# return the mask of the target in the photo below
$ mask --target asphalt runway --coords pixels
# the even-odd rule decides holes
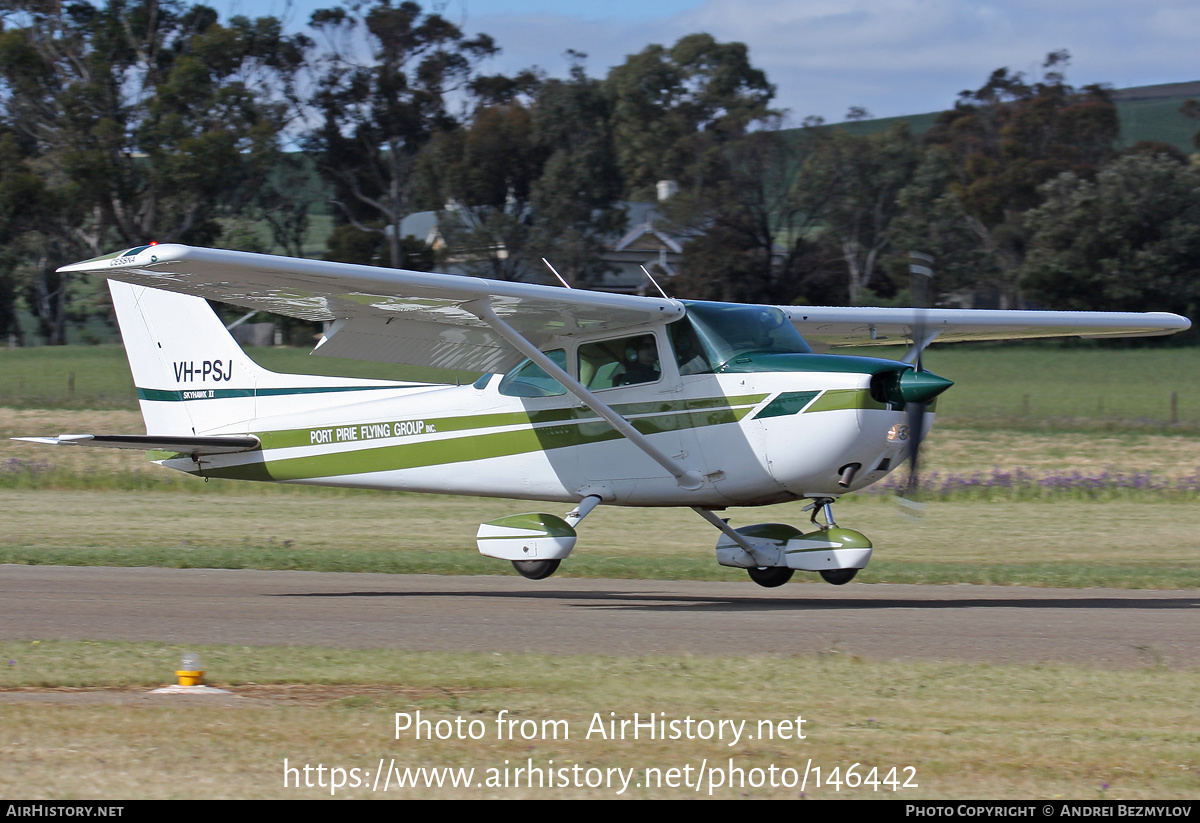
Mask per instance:
[[[968,586],[790,584],[770,591],[749,583],[728,583],[554,578],[534,582],[519,577],[352,574],[277,571],[0,565],[0,638],[158,641],[195,644],[298,645],[438,651],[719,655],[841,653],[876,659],[1077,664],[1104,668],[1158,665],[1179,668],[1200,666],[1200,592]]]

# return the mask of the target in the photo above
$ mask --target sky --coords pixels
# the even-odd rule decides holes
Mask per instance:
[[[444,14],[471,35],[481,32],[491,35],[503,52],[482,67],[486,73],[508,73],[536,65],[552,76],[564,76],[570,64],[564,53],[569,49],[587,53],[586,71],[596,78],[653,42],[668,46],[689,33],[708,32],[718,40],[746,42],[751,60],[777,88],[774,107],[787,110],[794,125],[812,114],[839,123],[851,106],[862,106],[877,118],[949,109],[961,90],[980,88],[992,71],[1003,66],[1036,79],[1047,53],[1066,48],[1073,57],[1065,75],[1073,86],[1104,82],[1116,88],[1200,80],[1200,4],[1193,0],[995,0],[600,0],[585,3],[568,0],[441,0]],[[285,15],[292,30],[300,30],[313,9],[336,5],[329,0],[207,0],[224,13]]]

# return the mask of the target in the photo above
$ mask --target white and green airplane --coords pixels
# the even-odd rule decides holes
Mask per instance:
[[[835,524],[831,504],[844,494],[874,484],[898,466],[933,418],[932,400],[952,383],[911,364],[929,342],[1065,336],[1166,335],[1189,327],[1189,320],[1172,314],[806,307],[723,304],[617,294],[163,244],[136,247],[62,268],[107,277],[146,426],[146,435],[65,434],[25,441],[154,451],[160,465],[205,477],[552,501],[572,507],[564,516],[532,512],[481,524],[476,538],[482,554],[508,561],[530,579],[547,578],[574,549],[577,524],[597,506],[689,506],[722,532],[715,549],[719,564],[744,568],[761,586],[780,586],[797,570],[818,572],[830,583],[843,584],[868,563],[873,548],[866,536]],[[452,386],[273,373],[251,362],[202,298],[332,324],[314,354],[485,372],[473,385]],[[770,523],[733,528],[715,512],[801,499],[811,501],[811,530]],[[907,357],[901,361],[816,353],[812,347],[910,343]]]

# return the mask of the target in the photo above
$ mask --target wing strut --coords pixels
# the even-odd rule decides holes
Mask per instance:
[[[496,314],[487,300],[475,300],[461,306],[487,323],[500,336],[559,382],[589,408],[605,420],[617,431],[675,477],[679,486],[687,490],[699,490],[704,483],[697,471],[688,469],[653,445],[647,436],[638,431],[633,425],[555,363]]]

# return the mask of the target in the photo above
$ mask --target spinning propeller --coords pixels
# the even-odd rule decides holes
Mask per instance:
[[[944,379],[926,372],[923,365],[923,351],[931,340],[927,324],[927,313],[932,301],[933,256],[920,252],[910,252],[910,291],[914,312],[912,332],[915,371],[906,382],[914,387],[926,385],[930,377],[947,384]],[[909,463],[909,473],[905,486],[900,492],[900,501],[916,513],[920,513],[918,499],[920,483],[919,464],[920,449],[925,433],[925,415],[931,395],[926,392],[919,392],[920,396],[905,402],[908,433],[906,457]]]

